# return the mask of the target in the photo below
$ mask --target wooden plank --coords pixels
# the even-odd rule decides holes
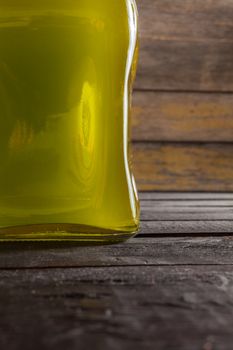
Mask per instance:
[[[167,208],[173,208],[171,207],[177,208],[181,207],[192,208],[205,207],[216,208],[214,207],[220,208],[224,207],[233,208],[233,200],[203,200],[205,199],[199,200],[178,200],[172,199],[174,200],[150,200],[152,201],[146,200],[141,200],[141,206],[145,209],[149,207],[153,207],[158,208],[163,210]]]
[[[154,143],[134,143],[133,148],[133,168],[136,178],[139,190],[154,190],[177,191],[233,191],[233,144],[189,144],[175,143],[167,144],[162,143],[158,144]]]
[[[160,205],[161,202],[153,201],[151,202],[147,201],[145,202],[141,201],[141,219],[144,220],[198,220],[233,220],[233,208],[231,205],[227,206],[216,206],[212,205],[208,206],[206,205],[207,201],[203,205],[197,204],[196,206],[187,204],[188,201],[182,205],[182,200],[180,205],[174,204],[176,205],[166,205],[164,200],[164,205]],[[146,203],[146,205],[143,204]]]
[[[112,350],[121,349],[125,350],[134,349],[138,350],[171,349],[183,350],[212,349],[231,350],[233,339],[232,329],[233,297],[232,291],[233,285],[233,277],[232,266],[194,266],[164,267],[143,266],[135,267],[65,269],[0,271],[0,286],[1,314],[0,327],[1,331],[0,344],[1,349],[26,349],[45,350],[53,348],[60,350],[67,348],[71,350],[84,350],[93,348],[99,350],[104,348]]]
[[[223,194],[224,199],[220,200],[218,199],[221,194],[208,194],[202,194],[201,199],[199,193],[190,194],[192,198],[190,200],[187,194],[175,193],[171,194],[167,193],[162,194],[158,193],[159,200],[157,196],[147,192],[143,197],[143,193],[140,193],[141,216],[141,220],[149,220],[153,222],[147,225],[153,225],[153,229],[159,224],[158,221],[165,221],[161,227],[168,225],[168,226],[174,233],[185,232],[186,228],[192,231],[189,232],[203,232],[198,230],[200,229],[204,223],[206,227],[204,232],[207,232],[209,226],[209,233],[213,232],[211,228],[213,228],[215,232],[221,232],[220,227],[223,228],[226,223],[224,220],[233,220],[233,203],[231,199],[233,194]],[[223,232],[233,232],[233,221],[229,221]],[[185,223],[185,221],[191,221],[196,219],[196,223],[193,228],[193,223]],[[213,221],[210,223],[204,222],[208,220],[212,220]],[[212,199],[207,199],[209,195]],[[181,221],[176,223],[173,221]]]
[[[233,213],[233,208],[231,207],[214,207],[200,206],[194,207],[196,206],[191,207],[185,206],[171,206],[163,207],[154,205],[152,206],[147,206],[146,211],[149,212],[153,212],[158,213],[162,212],[173,213],[180,213],[184,212],[189,213],[197,213],[201,212],[210,213]]]
[[[233,220],[211,221],[207,221],[204,220],[200,221],[141,221],[141,228],[140,233],[138,237],[153,236],[160,235],[164,236],[177,235],[183,235],[187,236],[188,235],[197,237],[199,235],[209,235],[209,236],[214,234],[219,235],[233,235]]]
[[[233,94],[210,93],[165,93],[145,91],[135,91],[134,96],[132,126],[132,136],[134,141],[188,141],[233,142]]]
[[[146,192],[139,192],[139,196],[140,200],[145,202],[146,200],[150,201],[159,200],[166,200],[164,201],[171,200],[181,200],[179,201],[186,200],[199,200],[197,201],[204,200],[233,200],[233,192],[224,193],[220,192],[161,192],[150,191]]]
[[[165,0],[138,0],[138,5],[140,17],[140,40],[141,50],[138,74],[136,84],[137,89],[143,89],[195,91],[233,91],[233,52],[232,47],[233,43],[232,34],[233,2],[230,0],[218,1],[220,0],[206,1],[204,4],[202,0],[191,1],[193,0]]]
[[[6,243],[0,247],[1,256],[0,265],[0,269],[50,268],[67,267],[93,267],[110,266],[171,265],[188,265],[192,264],[209,265],[233,265],[233,257],[232,253],[233,247],[233,237],[227,237],[171,238],[173,237],[166,238],[156,237],[132,239],[124,244],[114,246],[82,247],[69,243],[36,243],[26,244]]]
[[[158,210],[155,208],[149,208],[145,211],[141,211],[141,220],[148,221],[223,221],[228,220],[233,221],[233,213],[232,209],[226,208],[219,209],[211,208],[206,208],[204,207],[196,209],[192,208],[192,210],[185,207],[181,207],[176,209],[170,208]]]

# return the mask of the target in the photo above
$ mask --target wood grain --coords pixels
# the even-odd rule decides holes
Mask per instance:
[[[138,5],[140,17],[140,40],[141,50],[138,74],[136,84],[137,89],[196,91],[233,91],[233,28],[232,24],[233,12],[233,2],[229,0],[220,1],[216,0],[204,2],[200,0],[193,1],[189,0],[184,1],[180,0],[159,0],[155,1],[149,0],[138,0]]]
[[[132,239],[124,244],[117,245],[113,248],[112,246],[87,247],[83,247],[70,243],[26,243],[28,244],[6,243],[0,247],[0,270],[9,269],[50,268],[73,267],[94,267],[156,265],[207,265],[233,265],[233,258],[232,254],[233,244],[233,237],[221,237],[195,238],[191,237],[187,238],[141,238]]]
[[[177,220],[175,221],[194,220],[198,221],[201,220],[209,220],[213,221],[220,220],[233,220],[233,206],[218,206],[216,201],[216,206],[206,206],[205,204],[201,205],[194,205],[190,206],[184,203],[177,206],[167,204],[162,206],[158,203],[153,201],[152,203],[145,206],[141,203],[143,209],[141,213],[141,220],[149,220],[158,221],[163,220],[170,221]]]
[[[159,235],[162,236],[170,236],[179,235],[190,236],[194,235],[195,237],[202,236],[209,236],[210,234],[214,236],[219,235],[233,235],[233,216],[231,220],[211,220],[207,221],[206,219],[200,220],[179,221],[177,217],[173,221],[169,221],[165,219],[164,221],[158,221],[154,220],[148,221],[142,221],[141,226],[140,237],[151,237]],[[211,241],[212,237],[208,239]],[[187,214],[186,219],[188,215]]]
[[[232,266],[129,266],[127,267],[107,267],[49,269],[0,271],[0,289],[1,311],[0,328],[1,332],[0,343],[1,349],[7,349],[11,350],[22,349],[48,350],[54,348],[61,350],[67,348],[71,350],[106,349],[114,350],[119,349],[127,350],[134,349],[138,350],[171,349],[180,350],[213,349],[232,350],[233,277]]]
[[[210,216],[212,220],[228,220],[233,219],[233,208],[232,201],[195,201],[184,201],[186,200],[179,201],[174,201],[141,201],[141,219],[146,220],[153,218],[153,220],[163,220],[162,218],[167,221],[172,219],[170,218],[175,216],[176,220],[183,218],[183,220],[190,220],[190,217],[196,218],[196,220],[201,220],[203,217],[207,220]]]
[[[153,222],[160,221],[194,221],[192,220],[199,221],[220,221],[225,220],[223,221],[233,220],[233,212],[232,208],[208,208],[204,207],[192,208],[183,207],[175,208],[168,208],[164,210],[154,207],[150,207],[152,208],[147,208],[147,211],[143,211],[141,215],[141,219],[145,221],[155,221]]]
[[[198,200],[198,199],[193,200],[189,199],[185,200],[176,199],[168,200],[170,199],[165,200],[165,199],[161,200],[157,199],[156,201],[152,200],[150,201],[141,199],[141,206],[142,206],[144,210],[146,210],[151,207],[156,207],[162,210],[166,210],[168,208],[178,208],[183,207],[190,208],[190,209],[203,207],[212,209],[217,208],[221,209],[225,208],[232,208],[233,210],[233,200],[225,199],[226,200],[220,199],[216,200],[206,199],[208,200],[202,199]]]
[[[169,200],[169,201],[173,200],[175,201],[179,200],[181,201],[186,200],[184,201],[190,200],[195,201],[193,200],[201,201],[201,200],[205,201],[209,200],[211,201],[215,200],[217,201],[228,200],[232,201],[233,199],[233,192],[227,192],[223,193],[215,192],[164,192],[148,191],[146,192],[139,192],[139,196],[140,200],[144,202],[148,200],[149,201],[165,200],[165,201]]]
[[[140,24],[140,42],[141,50],[134,102],[132,122],[133,128],[132,132],[133,140],[139,142],[134,147],[134,157],[133,162],[139,189],[143,190],[202,191],[233,191],[232,151],[233,139],[233,106],[232,102],[233,82],[233,1],[229,0],[196,1],[168,0],[138,0]],[[148,141],[158,143],[147,146]],[[206,144],[197,144],[199,141]],[[210,143],[219,143],[214,146]]]
[[[134,95],[132,125],[133,129],[132,135],[134,141],[163,141],[222,142],[233,142],[233,94],[211,93],[165,93],[144,91],[140,92],[135,91]]]
[[[190,144],[174,143],[170,144],[162,143],[134,143],[133,148],[133,154],[132,161],[138,187],[141,190],[155,190],[178,191],[187,191],[191,189],[195,191],[233,191],[233,165],[232,161],[233,149],[233,144]]]
[[[206,234],[211,233],[222,234],[226,233],[231,234],[233,233],[233,193],[170,193],[140,192],[141,218],[142,222],[141,235],[150,235],[167,234],[171,235],[176,234]]]

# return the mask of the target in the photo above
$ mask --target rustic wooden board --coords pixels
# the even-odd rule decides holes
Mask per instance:
[[[229,200],[186,200],[181,200],[145,200],[141,200],[141,220],[147,220],[157,221],[166,220],[166,222],[177,220],[175,221],[185,221],[194,220],[198,221],[203,220],[219,221],[226,220],[233,220],[233,202]],[[229,228],[233,229],[233,221],[231,225],[229,222]]]
[[[9,269],[44,268],[75,267],[79,268],[84,267],[119,266],[174,265],[233,265],[233,257],[232,253],[233,247],[233,237],[229,236],[228,237],[170,238],[157,238],[153,237],[149,238],[138,238],[132,239],[128,242],[114,246],[82,247],[69,243],[23,243],[19,244],[15,243],[7,243],[0,246],[0,270]],[[210,226],[209,233],[212,231]]]
[[[142,220],[149,221],[201,221],[205,220],[210,221],[233,220],[233,208],[210,208],[202,207],[194,208],[196,207],[191,208],[183,207],[175,208],[173,207],[164,209],[160,208],[152,207],[148,207],[146,211],[142,211],[141,216]]]
[[[138,186],[140,190],[191,191],[232,191],[233,187],[232,153],[233,131],[232,99],[233,85],[233,45],[232,32],[233,0],[194,1],[170,0],[138,0],[140,24],[140,42],[141,50],[134,102],[134,107],[132,120],[133,130],[132,134],[133,140],[141,142],[135,148],[134,165]],[[197,142],[219,142],[218,146],[195,144]],[[160,144],[141,145],[149,141],[160,142]],[[225,146],[219,143],[231,143]]]
[[[231,350],[233,338],[232,332],[233,322],[232,316],[233,312],[233,277],[232,266],[139,266],[135,267],[118,267],[98,268],[30,270],[0,271],[0,289],[1,311],[0,328],[1,332],[0,343],[1,349],[26,349],[45,350],[53,348],[59,350],[64,348],[85,350],[94,348],[98,350],[106,348],[111,350],[122,349],[152,349],[192,350],[201,349],[207,350],[212,349]]]
[[[199,235],[214,233],[218,235],[223,234],[233,235],[233,218],[232,214],[233,210],[233,193],[170,193],[143,192],[139,193],[142,216],[141,232],[139,233],[144,236],[165,235]]]
[[[233,2],[230,0],[221,1],[217,0],[212,1],[192,0],[169,0],[138,0],[138,5],[140,17],[140,34],[141,50],[139,67],[136,86],[139,89],[194,91],[233,91],[233,45],[232,32]]]
[[[177,208],[181,207],[192,208],[206,207],[207,208],[220,208],[220,209],[228,207],[233,209],[233,200],[226,199],[224,200],[212,200],[208,199],[208,200],[203,199],[199,200],[197,199],[193,200],[189,199],[185,200],[186,199],[180,200],[181,199],[174,200],[176,199],[170,200],[169,199],[165,200],[165,199],[161,200],[157,199],[156,201],[154,200],[148,201],[150,200],[145,200],[141,199],[141,204],[144,209],[148,207],[153,207],[151,206],[158,208],[162,210],[167,210],[165,209],[173,207]]]
[[[132,131],[133,140],[138,141],[186,141],[232,142],[233,140],[233,94],[211,93],[164,93],[149,91],[135,91],[133,104]]]
[[[194,220],[199,221],[207,220],[216,221],[229,220],[233,220],[233,207],[231,201],[210,201],[205,200],[200,201],[184,200],[179,201],[172,200],[174,201],[154,201],[156,200],[151,201],[147,200],[148,201],[141,201],[141,219],[147,221],[172,221],[190,221]]]
[[[233,144],[191,144],[173,143],[169,144],[163,143],[134,143],[133,148],[133,167],[139,190],[189,191],[191,189],[195,191],[233,191],[233,164],[232,160],[233,148]]]
[[[164,201],[171,200],[176,200],[174,201],[181,200],[179,201],[186,200],[198,200],[196,201],[204,200],[202,201],[211,200],[209,201],[218,200],[216,201],[225,200],[233,200],[233,192],[228,192],[223,193],[219,192],[187,192],[162,192],[149,191],[145,192],[139,192],[139,196],[140,200],[145,202],[146,200],[150,201],[159,200],[166,200]]]
[[[213,220],[209,221],[205,220],[189,220],[185,219],[188,221],[180,221],[176,220],[170,221],[142,221],[141,226],[140,237],[151,237],[159,235],[162,236],[169,236],[180,235],[189,236],[195,235],[195,237],[199,236],[208,235],[233,235],[233,218],[230,220]]]

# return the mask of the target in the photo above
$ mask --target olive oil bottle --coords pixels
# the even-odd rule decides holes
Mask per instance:
[[[139,225],[139,202],[129,159],[131,92],[137,64],[137,12],[134,0],[0,0],[0,240],[71,240],[94,243],[112,243],[124,240],[135,234]]]

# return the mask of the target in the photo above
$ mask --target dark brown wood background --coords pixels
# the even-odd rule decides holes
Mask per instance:
[[[140,56],[138,73],[135,85],[132,121],[133,155],[132,163],[139,190],[191,191],[233,191],[233,0],[137,0],[139,13],[140,33]]]

